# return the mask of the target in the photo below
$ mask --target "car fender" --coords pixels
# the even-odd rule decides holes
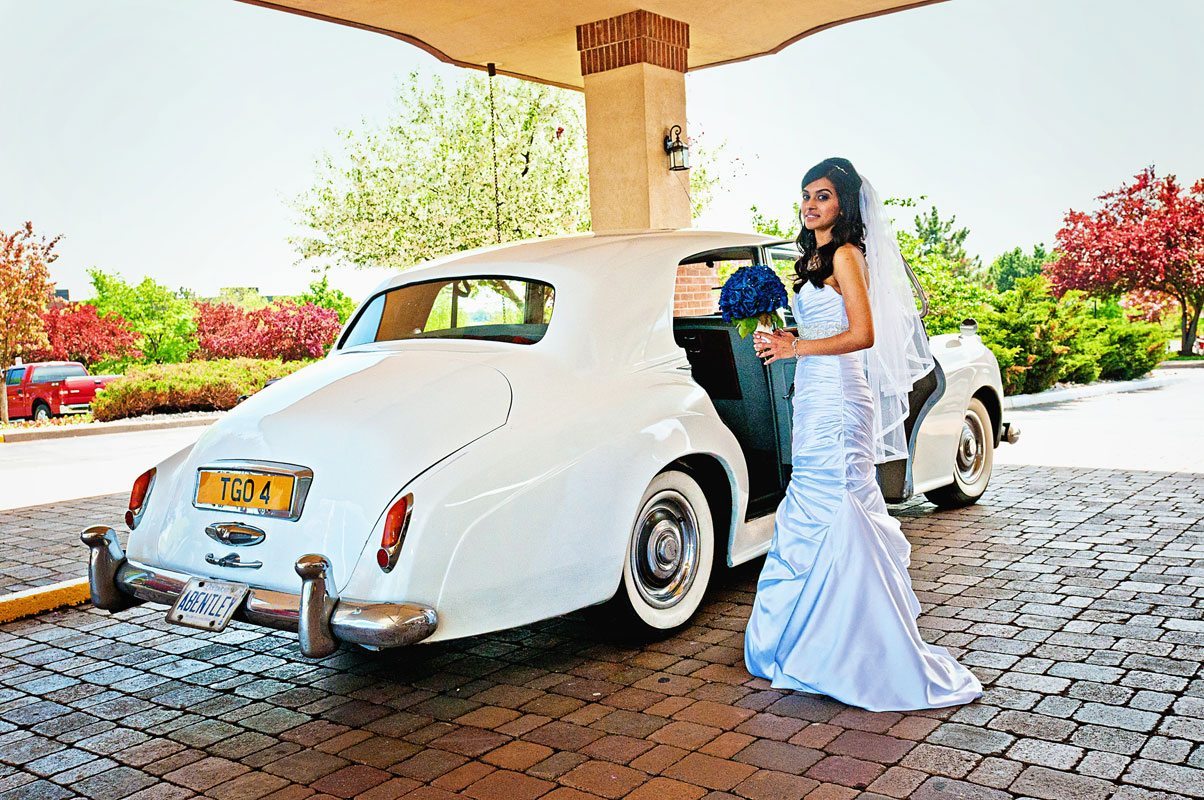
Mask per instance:
[[[966,410],[971,398],[980,392],[990,391],[998,401],[1003,395],[997,359],[976,334],[945,334],[930,338],[932,353],[945,373],[946,387],[943,395],[923,420],[913,456],[912,472],[914,491],[921,492],[947,485],[953,481],[956,453]]]
[[[439,630],[432,639],[450,639],[527,624],[608,600],[618,588],[627,545],[639,501],[654,476],[683,456],[703,453],[718,460],[732,480],[733,508],[723,534],[730,536],[737,516],[742,519],[747,493],[746,469],[736,439],[718,419],[706,394],[685,375],[643,374],[587,385],[569,385],[515,402],[516,411],[507,425],[483,437],[422,475],[401,491],[415,495],[411,524],[395,570],[386,575],[376,566],[372,540],[359,561],[344,593],[357,598],[405,600],[430,604],[440,615]]]
[[[136,530],[130,533],[127,548],[127,558],[140,563],[155,564],[158,556],[158,541],[173,511],[183,504],[190,505],[193,482],[189,480],[181,480],[181,472],[194,446],[190,444],[155,465],[156,475],[149,494],[145,501],[143,515]]]

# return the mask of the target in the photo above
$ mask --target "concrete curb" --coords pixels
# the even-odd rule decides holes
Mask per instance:
[[[1204,360],[1185,360],[1183,361],[1168,361],[1162,362],[1155,367],[1156,370],[1172,370],[1183,369],[1204,368]]]
[[[0,443],[12,443],[84,436],[202,426],[211,424],[220,418],[222,412],[218,412],[209,417],[191,417],[177,420],[169,419],[119,421],[53,428],[40,428],[0,433]]]
[[[0,595],[0,623],[36,615],[48,611],[68,606],[80,605],[90,600],[90,586],[87,578],[79,578],[45,586]]]
[[[1180,380],[1179,376],[1168,375],[1127,381],[1119,381],[1049,390],[1034,394],[1016,395],[1004,398],[1002,405],[1005,410],[1066,402],[1089,397],[1154,388],[1174,383]]]

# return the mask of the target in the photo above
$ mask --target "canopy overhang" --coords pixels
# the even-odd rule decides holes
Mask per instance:
[[[485,0],[271,0],[241,0],[248,3],[388,35],[416,45],[441,60],[461,67],[483,69],[492,62],[501,74],[579,90],[584,86],[577,39],[577,26],[621,15],[639,8],[689,25],[688,71],[770,55],[807,36],[839,24],[945,1],[941,0],[779,0],[773,2],[728,0],[649,0],[636,4],[614,0],[512,0],[506,3]]]

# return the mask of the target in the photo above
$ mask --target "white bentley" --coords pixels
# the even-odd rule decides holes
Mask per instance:
[[[740,264],[794,262],[794,245],[757,235],[688,230],[546,239],[468,252],[437,260],[388,280],[357,310],[329,356],[252,396],[211,427],[197,443],[147,471],[134,484],[126,520],[132,531],[124,553],[111,527],[85,530],[93,604],[112,611],[143,600],[169,605],[169,622],[220,631],[232,618],[298,632],[304,654],[328,655],[344,640],[372,649],[475,635],[599,605],[639,628],[669,630],[684,624],[699,607],[714,565],[738,565],[768,550],[775,509],[790,478],[791,360],[765,366],[714,310],[719,276]],[[941,507],[973,503],[988,486],[994,446],[1017,433],[1002,422],[999,366],[968,323],[961,333],[931,338],[938,367],[914,388],[908,430],[911,458],[881,467],[878,477],[888,501],[899,502],[920,491]]]

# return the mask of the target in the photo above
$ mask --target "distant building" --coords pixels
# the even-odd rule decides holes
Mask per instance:
[[[70,289],[54,289],[54,296],[56,299],[60,299],[66,302],[70,302]]]

